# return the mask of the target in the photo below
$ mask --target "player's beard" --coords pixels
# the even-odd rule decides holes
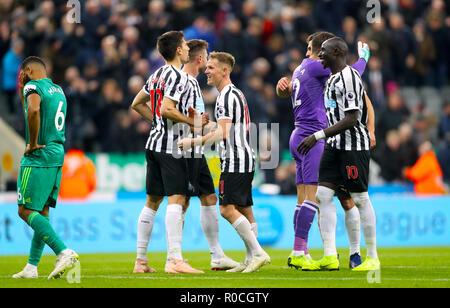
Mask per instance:
[[[31,82],[31,79],[26,73],[23,79],[23,85],[26,85],[30,80]]]
[[[198,72],[200,74],[202,74],[206,72],[206,65],[202,67],[199,67]]]

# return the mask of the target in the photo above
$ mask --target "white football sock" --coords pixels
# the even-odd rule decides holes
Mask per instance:
[[[181,246],[182,240],[183,216],[182,210],[182,206],[178,204],[168,204],[167,209],[165,220],[166,227],[167,247],[167,259],[172,258],[182,260]]]
[[[376,247],[376,218],[374,210],[367,192],[361,193],[350,193],[355,203],[358,208],[360,215],[361,225],[363,232],[367,250],[367,256],[374,259],[378,257]]]
[[[318,186],[316,197],[319,208],[320,230],[324,248],[324,255],[326,256],[337,255],[335,240],[336,224],[337,223],[336,208],[333,199],[335,191],[329,188],[322,186]]]
[[[263,254],[264,252],[257,240],[257,239],[251,228],[251,224],[250,223],[245,216],[241,215],[232,225],[236,230],[241,238],[244,242],[248,248],[248,250],[251,254],[251,256],[258,256]]]
[[[219,230],[218,215],[217,211],[216,206],[200,206],[200,220],[202,229],[207,239],[209,247],[212,260],[217,260],[225,256],[220,244],[219,239]]]
[[[246,257],[244,262],[247,264],[252,257],[252,253],[250,249],[246,243]],[[258,231],[256,222],[250,224],[251,226],[251,230],[257,239],[257,237]]]
[[[361,237],[360,228],[360,216],[358,208],[355,205],[353,208],[345,212],[345,226],[347,231],[349,242],[350,252],[350,256],[356,253],[360,254],[360,241]]]
[[[137,258],[147,260],[147,254],[149,239],[150,239],[153,227],[155,215],[156,215],[156,211],[145,206],[142,210],[138,219],[137,234]]]
[[[29,263],[28,262],[24,268],[24,270],[31,271],[37,271],[37,266]]]

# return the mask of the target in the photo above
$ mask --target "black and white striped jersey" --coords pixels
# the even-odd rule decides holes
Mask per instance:
[[[254,152],[250,145],[249,135],[250,123],[250,117],[246,100],[242,92],[231,83],[223,88],[216,100],[215,115],[217,122],[223,119],[230,119],[232,124],[226,141],[220,141],[218,149],[221,162],[222,172],[239,173],[251,172],[255,170],[255,157]]]
[[[328,126],[332,126],[345,117],[345,111],[358,110],[358,120],[356,126],[332,137],[327,138],[327,144],[337,149],[349,151],[352,150],[361,151],[370,149],[370,142],[369,133],[367,127],[367,107],[365,101],[363,84],[359,73],[353,67],[347,66],[341,72],[331,75],[328,80],[324,92],[324,101],[328,122]]]
[[[185,116],[189,116],[188,110],[190,106],[191,107],[196,110],[201,114],[205,112],[205,108],[201,89],[197,80],[197,79],[190,75],[188,75],[188,82],[189,86],[187,91],[181,96],[180,102],[179,109]],[[196,156],[194,157],[199,157],[203,152],[203,146],[195,146],[193,149]],[[193,138],[198,136],[191,133],[185,137]],[[185,152],[192,153],[192,148]],[[184,155],[187,157],[192,157],[189,155]]]
[[[187,109],[185,110],[183,104],[180,104],[184,95],[189,91],[189,83],[188,74],[171,65],[165,65],[160,68],[149,77],[143,88],[144,92],[150,95],[150,106],[153,116],[151,131],[145,147],[146,149],[169,154],[175,153],[182,154],[177,145],[178,132],[182,131],[179,125],[186,125],[181,123],[179,124],[175,123],[171,120],[161,116],[161,106],[164,96],[178,102],[176,106],[183,114],[187,114]]]

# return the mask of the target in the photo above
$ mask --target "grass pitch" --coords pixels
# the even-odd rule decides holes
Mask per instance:
[[[446,288],[450,287],[450,247],[428,248],[380,248],[378,251],[381,263],[381,270],[378,277],[374,274],[369,280],[367,273],[352,272],[348,267],[348,249],[339,249],[341,266],[339,271],[329,272],[304,272],[287,267],[286,261],[290,251],[286,250],[266,250],[271,257],[272,263],[261,268],[259,272],[250,274],[219,272],[209,270],[210,257],[208,252],[184,252],[184,256],[193,267],[204,270],[206,274],[191,275],[183,274],[169,275],[164,273],[165,253],[149,253],[149,264],[156,269],[158,273],[148,274],[132,274],[135,257],[135,253],[119,254],[80,254],[81,274],[81,283],[69,283],[64,275],[63,279],[47,281],[47,276],[53,269],[56,256],[44,255],[39,266],[39,279],[19,280],[10,278],[13,274],[21,270],[27,261],[27,256],[0,256],[0,287],[5,288],[43,288],[47,287],[56,288],[206,288],[358,288]],[[226,251],[227,255],[237,260],[242,260],[245,255],[243,251]],[[311,250],[311,255],[316,259],[320,258],[323,250]],[[363,259],[366,251],[362,251]]]

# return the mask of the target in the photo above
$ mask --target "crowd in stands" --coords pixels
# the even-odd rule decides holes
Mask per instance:
[[[349,45],[349,64],[357,60],[357,40],[364,40],[370,45],[371,55],[363,79],[376,111],[376,131],[377,145],[372,154],[373,161],[380,166],[380,175],[385,182],[406,181],[404,168],[414,165],[419,158],[419,146],[425,142],[430,141],[439,161],[445,182],[450,183],[450,0],[380,0],[374,9],[365,5],[367,1],[345,0],[286,1],[282,0],[219,0],[100,0],[70,1],[80,5],[80,23],[73,22],[73,11],[67,0],[3,0],[0,4],[0,54],[1,64],[0,103],[1,117],[8,121],[19,133],[24,134],[24,120],[17,92],[17,77],[19,65],[25,56],[36,55],[45,58],[51,78],[63,87],[69,103],[66,127],[67,149],[76,148],[89,152],[142,152],[151,125],[129,108],[133,98],[140,90],[150,74],[164,63],[155,49],[157,36],[169,30],[183,30],[187,39],[198,38],[208,41],[210,51],[218,50],[232,53],[237,61],[232,76],[233,82],[242,89],[248,101],[252,123],[280,123],[279,143],[281,152],[286,152],[293,125],[292,106],[289,99],[279,99],[275,93],[275,85],[280,77],[289,76],[305,57],[308,35],[319,30],[330,31],[343,38]],[[268,182],[291,183],[295,171],[290,161],[286,160],[266,178]],[[206,76],[200,76],[199,80],[203,90],[207,111],[212,112],[217,92],[206,85]],[[295,186],[281,185],[286,192],[295,192]]]

